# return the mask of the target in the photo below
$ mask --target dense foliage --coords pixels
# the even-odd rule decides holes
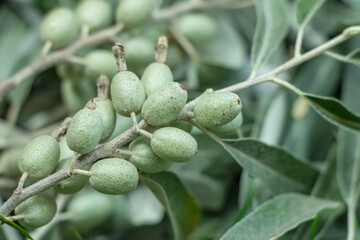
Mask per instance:
[[[356,0],[187,0],[6,0],[0,4],[0,150],[0,219],[4,224],[0,229],[0,239],[21,239],[30,235],[35,239],[239,239],[243,240],[296,239],[358,239],[360,234],[358,202],[360,191],[360,93],[360,46],[360,2]]]

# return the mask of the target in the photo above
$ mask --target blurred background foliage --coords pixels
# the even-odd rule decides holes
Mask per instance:
[[[345,130],[340,130],[323,119],[305,102],[286,90],[270,83],[266,83],[239,92],[243,105],[244,124],[239,131],[221,137],[231,139],[242,137],[252,137],[270,145],[281,146],[302,161],[311,163],[321,174],[313,185],[305,193],[332,200],[347,202],[349,184],[346,179],[337,181],[336,174],[345,176],[350,172],[355,157],[349,153],[358,147],[359,136]],[[176,81],[180,82],[187,88],[190,98],[194,98],[208,88],[218,89],[244,80],[251,72],[251,48],[256,22],[255,7],[251,5],[245,8],[236,8],[236,4],[244,1],[234,0],[234,5],[226,8],[211,8],[204,10],[218,25],[219,33],[213,41],[207,44],[193,45],[194,51],[185,50],[166,22],[149,22],[139,27],[120,32],[116,40],[125,43],[128,68],[140,75],[146,66],[153,61],[153,48],[159,35],[166,34],[170,40],[168,63],[172,70]],[[268,184],[259,178],[251,178],[218,143],[194,128],[192,132],[199,144],[199,152],[194,159],[187,163],[174,165],[169,171],[175,174],[174,181],[181,181],[198,202],[201,209],[201,222],[188,239],[219,239],[232,224],[276,194]],[[35,136],[52,131],[62,119],[80,109],[95,93],[95,83],[80,73],[77,80],[64,79],[58,65],[26,81],[10,92],[0,104],[0,151],[15,147],[23,146]],[[69,209],[69,205],[84,194],[93,194],[92,208],[105,204],[110,210],[87,217],[87,221],[95,223],[86,225],[65,221],[52,227],[43,239],[74,239],[79,234],[85,239],[171,239],[173,235],[170,218],[165,216],[165,209],[143,183],[133,192],[124,196],[106,196],[104,200],[88,189],[64,200],[63,209]],[[0,83],[38,57],[42,45],[39,35],[39,25],[44,15],[53,8],[61,6],[75,8],[78,0],[6,0],[0,3]],[[360,37],[355,37],[331,50],[343,56],[356,50],[352,58],[355,64],[338,61],[324,54],[280,75],[305,92],[340,98],[348,108],[359,113],[360,89],[360,58],[357,53],[360,45]],[[304,36],[304,49],[310,49],[337,35],[346,27],[360,24],[360,2],[356,0],[328,0],[317,13],[306,29]],[[312,230],[312,222],[306,222],[280,239],[308,239],[311,231],[321,239],[344,239],[346,235],[346,212],[344,207],[325,211],[318,215],[316,231]],[[286,1],[289,27],[286,37],[267,63],[261,66],[258,73],[265,73],[283,63],[292,56],[297,30],[294,14],[294,1]],[[6,200],[14,187],[14,179],[2,176],[0,180],[1,197]],[[21,238],[17,232],[6,226],[0,228],[0,238],[16,240]],[[116,128],[113,138],[132,125],[129,120],[118,115]],[[168,0],[162,2],[161,8],[167,8],[180,1]],[[100,49],[111,49],[111,42],[93,48]],[[336,167],[339,162],[346,160],[348,169]],[[80,57],[85,56],[92,48],[76,53]],[[63,149],[62,159],[72,154]],[[118,0],[108,0],[115,8]],[[74,73],[82,71],[75,68]],[[92,200],[90,196],[84,202]]]

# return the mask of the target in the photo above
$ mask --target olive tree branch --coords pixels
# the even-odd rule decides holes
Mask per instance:
[[[111,40],[116,34],[122,30],[123,25],[116,25],[95,33],[86,38],[80,38],[68,47],[62,50],[57,51],[49,55],[45,56],[41,56],[36,60],[18,72],[10,78],[4,82],[0,84],[0,102],[2,101],[4,96],[12,89],[27,79],[28,79],[61,62],[66,60],[75,53],[80,50],[95,45]]]
[[[279,80],[274,80],[277,75],[294,67],[312,58],[356,35],[360,33],[360,26],[354,26],[346,29],[339,35],[325,43],[309,51],[298,57],[293,58],[266,74],[254,78],[250,78],[243,82],[218,90],[219,91],[231,91],[235,92],[271,80],[279,84]],[[151,127],[143,120],[138,124],[137,129],[133,127],[124,132],[114,139],[104,144],[99,146],[90,153],[80,156],[76,163],[75,169],[80,169],[87,165],[94,163],[96,160],[110,156],[115,155],[118,148],[138,137],[138,129],[143,129],[145,130]],[[5,216],[9,215],[12,210],[23,201],[36,194],[45,190],[70,177],[69,174],[69,168],[65,168],[45,178],[30,186],[25,188],[18,194],[13,194],[0,208],[0,215]],[[191,113],[199,97],[185,104],[185,106],[177,118],[179,119],[188,120],[192,115]],[[291,85],[284,81],[282,81],[280,85]]]
[[[214,92],[224,92],[228,91],[232,92],[236,92],[246,88],[266,82],[274,79],[277,75],[301,64],[323,53],[329,49],[355,36],[360,33],[360,26],[353,26],[345,29],[342,33],[319,46],[297,57],[295,57],[284,63],[273,70],[265,74],[261,75],[257,77],[251,77],[244,81],[224,88]],[[186,105],[181,112],[178,118],[184,120],[188,118],[189,114],[193,110],[196,103],[199,99],[199,96]]]
[[[58,183],[70,177],[69,172],[70,168],[65,168],[25,188],[18,194],[13,194],[0,208],[0,215],[5,216],[9,215],[12,210],[22,202],[30,197],[47,189],[54,186]],[[116,154],[116,150],[125,144],[133,140],[138,134],[135,128],[130,128],[117,137],[110,141],[102,145],[100,145],[90,153],[80,156],[76,162],[75,169],[80,169],[87,165],[93,164],[96,160],[108,157]],[[138,124],[138,128],[143,129],[147,129],[151,127],[143,120]]]

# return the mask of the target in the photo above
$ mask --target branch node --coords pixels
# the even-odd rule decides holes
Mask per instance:
[[[121,43],[117,42],[112,48],[113,53],[117,63],[117,72],[126,71],[127,69],[125,58],[125,52],[124,47]]]
[[[159,63],[164,63],[166,62],[168,46],[168,38],[164,35],[158,38],[157,44],[155,48],[155,61]]]
[[[98,77],[97,82],[97,94],[99,98],[103,98],[104,99],[108,98],[108,95],[110,82],[108,78],[105,74],[102,74]]]

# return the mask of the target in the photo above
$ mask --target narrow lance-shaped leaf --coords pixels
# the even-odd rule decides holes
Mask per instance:
[[[159,200],[163,206],[164,206],[171,221],[174,233],[174,238],[178,240],[183,239],[193,231],[197,225],[200,219],[200,210],[199,206],[194,197],[190,194],[176,175],[170,172],[161,172],[163,173],[149,174],[145,174],[145,173],[140,176],[140,180],[152,191]]]
[[[300,224],[314,218],[319,211],[329,208],[336,208],[341,205],[337,202],[317,198],[295,193],[288,193],[277,196],[272,199],[267,201],[234,225],[221,237],[221,240],[265,240],[274,239],[281,236],[288,231],[294,228]]]
[[[325,97],[311,94],[303,93],[303,95],[317,112],[328,121],[333,124],[346,129],[360,131],[360,117],[356,115],[349,110],[345,107],[343,105],[340,101],[334,98],[330,97]]]
[[[286,2],[282,0],[256,0],[256,6],[257,22],[254,36],[252,49],[251,56],[251,60],[253,68],[253,73],[255,73],[269,58],[273,52],[274,52],[285,37],[288,29],[288,20],[287,13]]]
[[[25,237],[30,239],[32,240],[34,239],[30,236],[28,232],[21,227],[15,223],[11,221],[0,215],[0,221],[14,228],[15,229]]]
[[[257,140],[251,139],[241,139],[243,140],[227,141],[218,141],[232,156],[248,173],[251,177],[259,178],[266,182],[274,193],[282,193],[292,191],[309,192],[318,174],[317,170],[308,164],[297,159],[289,153],[278,147],[269,146]]]
[[[347,204],[356,204],[356,197],[359,190],[360,177],[359,173],[360,169],[360,136],[358,132],[344,130],[340,130],[338,135],[337,158],[337,166],[336,173],[341,193]],[[359,100],[360,102],[360,96],[358,93],[360,86],[360,82],[358,78],[360,72],[359,68],[349,65],[345,72],[345,76],[342,88],[342,97],[344,102],[355,110],[360,111]]]

